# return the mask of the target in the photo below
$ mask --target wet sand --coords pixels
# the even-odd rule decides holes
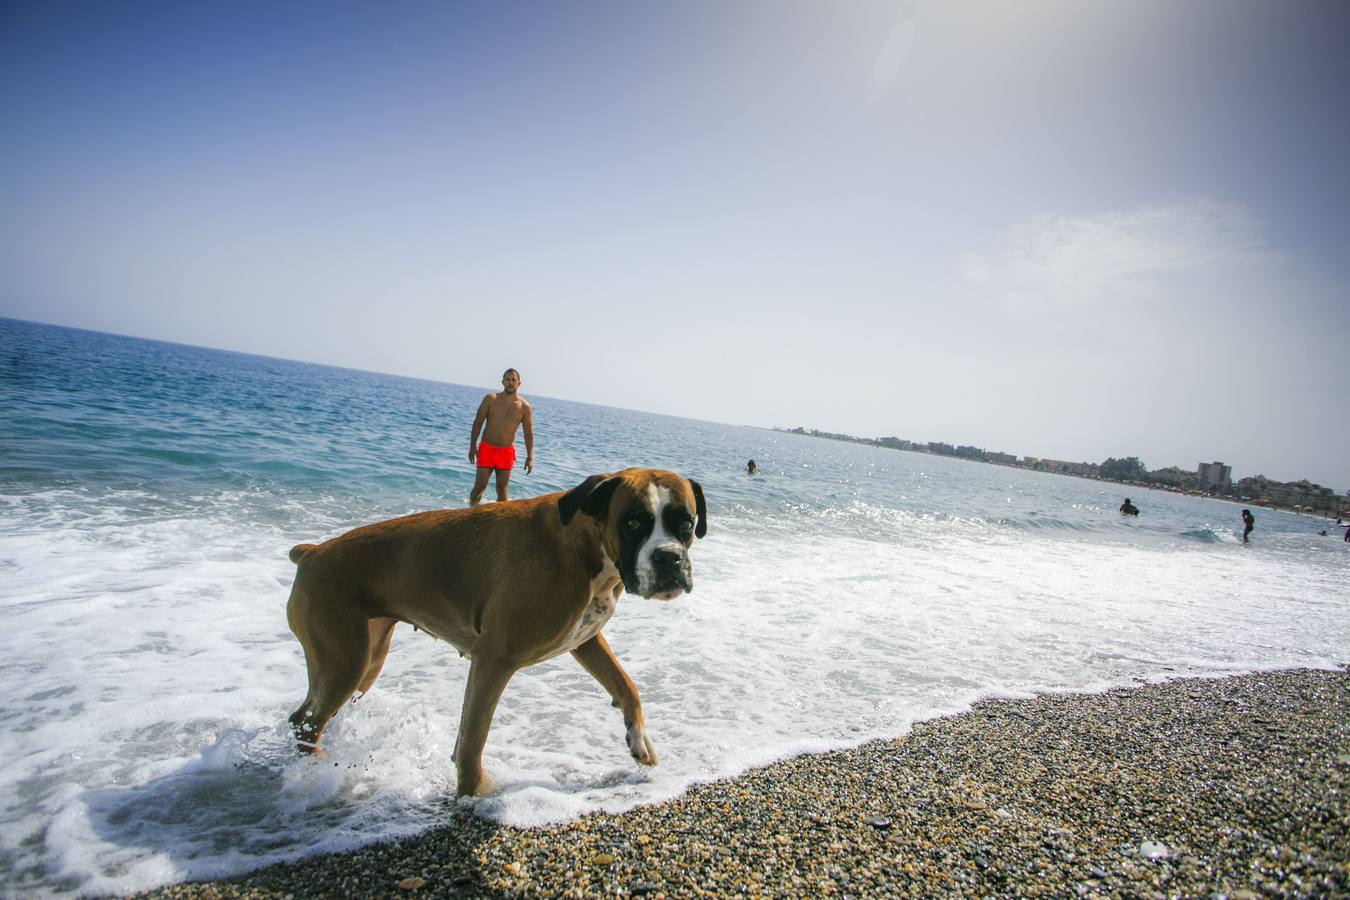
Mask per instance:
[[[871,742],[851,750],[799,757],[693,789],[676,800],[616,815],[594,814],[564,826],[531,830],[499,827],[456,809],[440,827],[415,839],[271,867],[225,881],[171,886],[152,895],[162,897],[646,896],[1121,896],[1350,896],[1350,676],[1344,671],[1297,671],[1215,679],[1188,679],[1095,695],[1046,695],[1027,700],[984,701],[967,713],[922,723],[902,739]]]

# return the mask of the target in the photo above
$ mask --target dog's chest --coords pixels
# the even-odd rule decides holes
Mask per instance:
[[[617,597],[595,595],[591,600],[566,641],[566,649],[570,651],[594,637],[601,630],[611,617],[617,605]]]
[[[613,615],[623,588],[616,569],[607,564],[605,571],[592,580],[590,587],[590,600],[580,616],[559,642],[552,655],[557,655],[574,650],[598,634]]]

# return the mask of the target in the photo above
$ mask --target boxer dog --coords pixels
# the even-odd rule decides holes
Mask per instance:
[[[601,633],[624,590],[648,598],[671,600],[693,588],[688,548],[707,532],[706,507],[701,485],[667,470],[630,468],[614,474],[594,475],[569,491],[474,508],[424,512],[356,528],[319,545],[299,544],[289,552],[298,569],[288,604],[288,623],[303,647],[309,677],[307,698],[289,719],[302,751],[315,752],[328,721],[350,697],[368,692],[382,669],[395,625],[402,621],[454,645],[470,662],[455,752],[458,796],[488,793],[491,786],[481,767],[481,756],[498,700],[515,671],[568,652],[604,687],[623,714],[629,751],[640,764],[656,765],[657,752],[647,735],[638,692]]]

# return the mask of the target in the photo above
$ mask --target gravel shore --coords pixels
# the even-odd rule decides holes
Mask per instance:
[[[259,897],[578,896],[950,896],[1009,895],[1160,897],[1350,896],[1350,676],[1346,672],[1296,671],[1217,679],[1188,679],[1095,695],[1046,695],[1027,700],[981,702],[968,713],[921,723],[903,739],[871,742],[852,750],[796,758],[691,790],[677,800],[616,815],[594,814],[564,826],[533,830],[507,829],[455,810],[442,827],[411,840],[264,869],[227,881],[170,886],[150,896],[181,898]]]

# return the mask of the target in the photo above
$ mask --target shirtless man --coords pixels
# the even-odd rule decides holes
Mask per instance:
[[[522,380],[514,367],[506,370],[502,378],[503,392],[486,394],[479,407],[473,424],[468,458],[471,463],[476,463],[476,479],[469,498],[469,506],[478,506],[492,472],[496,472],[497,501],[506,501],[510,475],[515,459],[514,443],[517,426],[523,425],[524,438],[527,456],[524,466],[527,474],[532,472],[532,458],[533,438],[531,405],[517,393]],[[483,442],[479,443],[480,430],[483,430]]]

